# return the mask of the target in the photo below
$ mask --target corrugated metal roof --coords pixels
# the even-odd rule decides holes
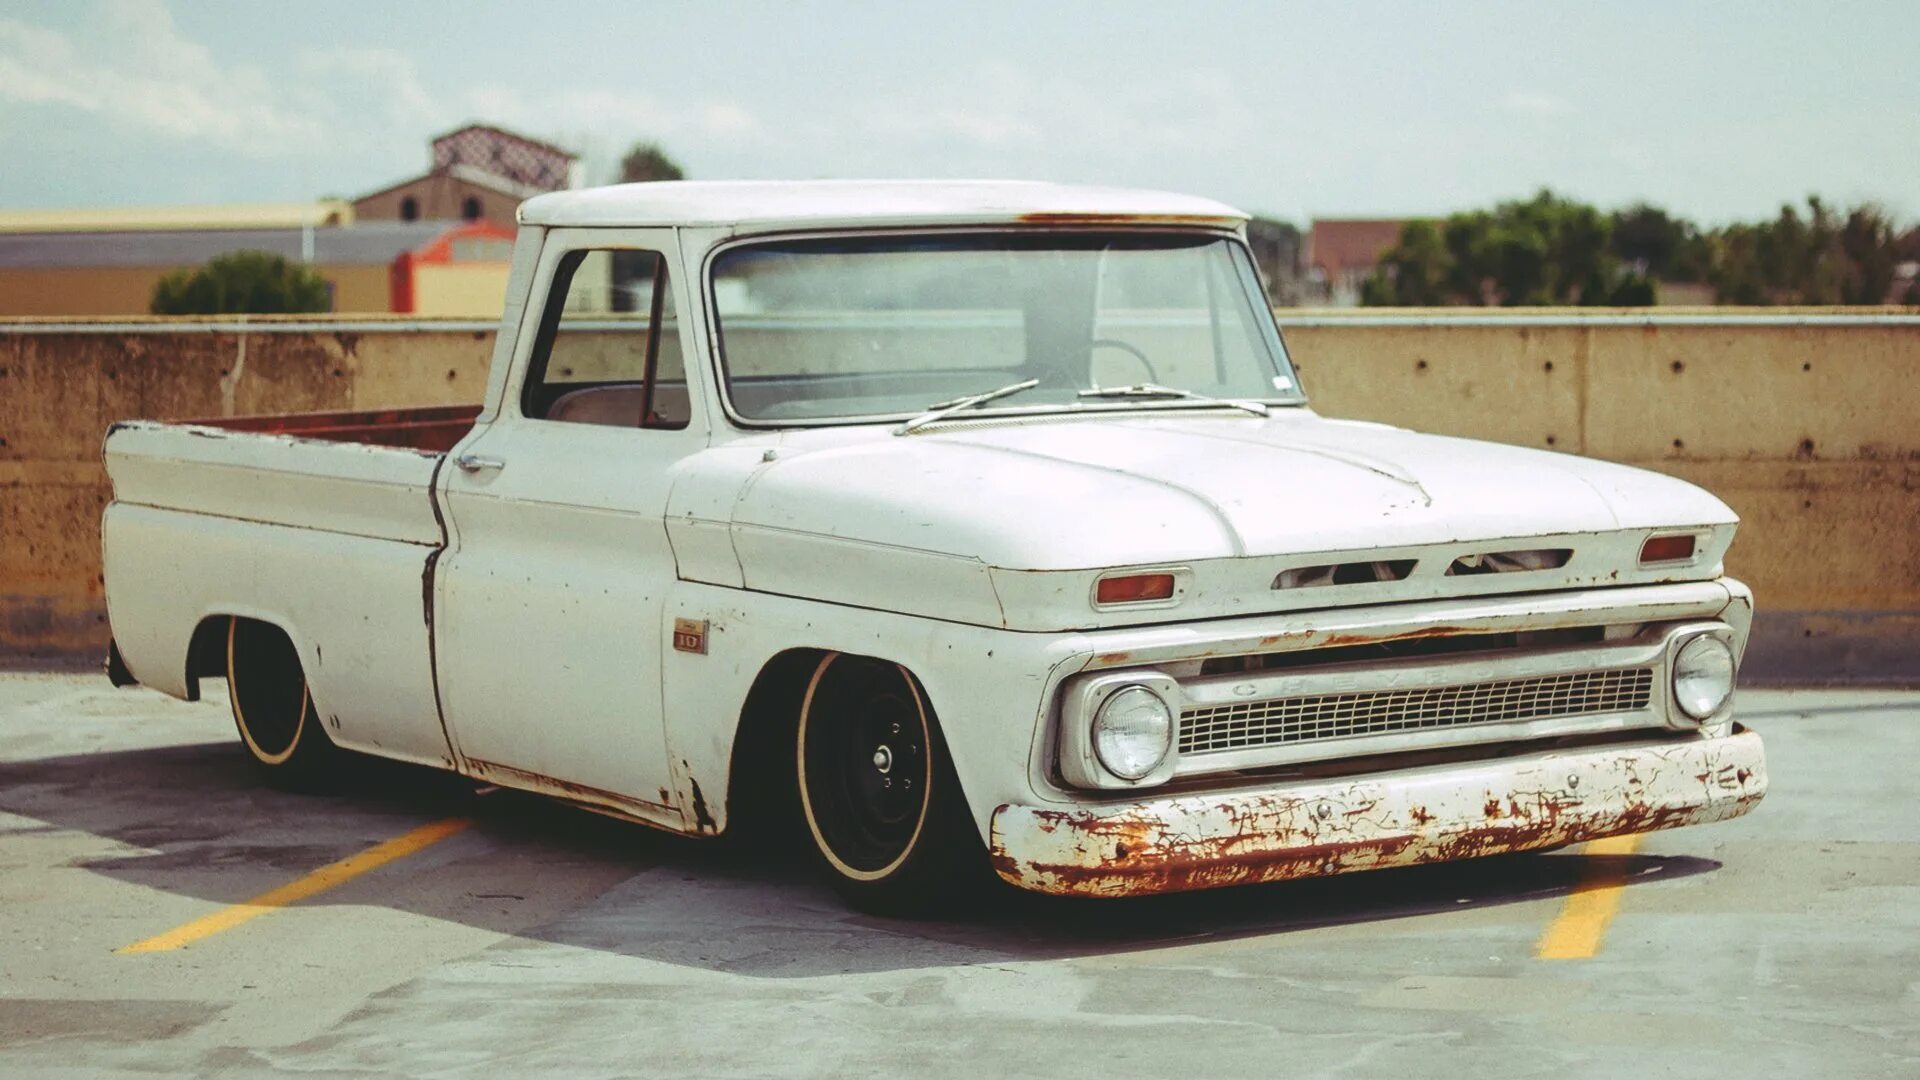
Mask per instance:
[[[243,250],[262,250],[297,261],[302,257],[303,229],[224,229],[115,232],[0,234],[0,269],[197,266],[218,255]],[[386,265],[402,253],[420,248],[462,223],[457,221],[381,222],[312,229],[312,262],[322,265]]]

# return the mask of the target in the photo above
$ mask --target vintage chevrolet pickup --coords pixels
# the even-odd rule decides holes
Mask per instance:
[[[1739,816],[1766,792],[1762,743],[1731,717],[1734,676],[1751,621],[1751,592],[1721,570],[1737,519],[1722,502],[1685,482],[1608,463],[1319,416],[1308,408],[1243,242],[1244,215],[1210,200],[1146,192],[1019,183],[653,183],[544,195],[526,202],[485,400],[474,407],[116,424],[104,449],[115,492],[103,525],[114,678],[193,698],[201,676],[225,675],[242,744],[269,777],[310,786],[350,751],[439,767],[692,835],[787,823],[853,904],[903,910],[971,875],[1050,893],[1110,896],[1267,881],[1528,850]]]

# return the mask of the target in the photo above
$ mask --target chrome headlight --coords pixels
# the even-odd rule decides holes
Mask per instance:
[[[1135,782],[1148,776],[1164,761],[1171,747],[1174,720],[1171,709],[1161,697],[1145,687],[1135,685],[1113,693],[1098,707],[1091,725],[1092,745],[1100,764],[1116,776]]]
[[[1674,701],[1686,715],[1697,721],[1704,721],[1720,710],[1731,696],[1734,687],[1735,663],[1731,647],[1717,636],[1701,634],[1686,642],[1674,655],[1671,676]]]

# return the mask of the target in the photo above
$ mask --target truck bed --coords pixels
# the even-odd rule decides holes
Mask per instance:
[[[116,503],[428,545],[440,544],[443,533],[431,499],[433,478],[443,456],[471,427],[479,406],[451,406],[370,412],[324,412],[170,422],[135,421],[117,425],[109,432],[104,453]]]
[[[480,412],[474,405],[436,408],[242,417],[172,423],[134,421],[113,426],[104,454],[114,493],[103,522],[105,584],[117,647],[128,670],[143,684],[180,696],[194,693],[193,676],[212,670],[203,656],[196,671],[188,642],[200,631],[218,634],[224,614],[242,614],[288,628],[316,698],[365,727],[334,720],[333,737],[342,745],[444,767],[451,764],[435,706],[427,624],[432,565],[446,537],[433,494],[438,469]]]

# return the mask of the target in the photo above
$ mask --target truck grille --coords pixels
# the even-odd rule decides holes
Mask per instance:
[[[1180,751],[1189,754],[1322,741],[1361,736],[1642,710],[1649,705],[1654,671],[1644,668],[1577,673],[1442,687],[1302,696],[1183,709],[1181,716]]]

